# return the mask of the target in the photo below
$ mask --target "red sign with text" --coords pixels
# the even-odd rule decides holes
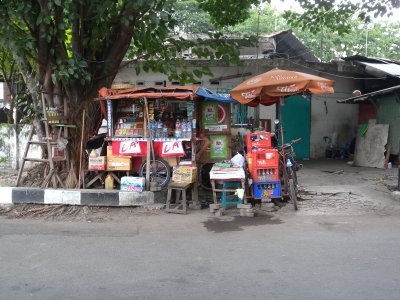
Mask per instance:
[[[162,145],[160,155],[161,157],[176,156],[184,156],[185,154],[183,147],[182,142],[178,141],[171,141],[169,142],[162,142]]]
[[[146,141],[112,141],[112,154],[115,156],[146,156],[147,150]],[[182,143],[181,141],[170,141],[166,142],[154,142],[154,149],[157,156],[164,157],[178,157],[185,156],[185,154]]]
[[[146,154],[146,142],[138,141],[113,141],[112,144],[112,154],[116,156],[145,156]]]

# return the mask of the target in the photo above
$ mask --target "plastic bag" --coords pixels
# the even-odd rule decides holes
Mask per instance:
[[[57,146],[59,150],[64,150],[66,147],[68,143],[68,140],[64,138],[60,138],[58,139],[57,140]]]
[[[237,153],[233,158],[232,156],[231,162],[234,166],[243,167],[245,162],[245,158],[239,153]]]

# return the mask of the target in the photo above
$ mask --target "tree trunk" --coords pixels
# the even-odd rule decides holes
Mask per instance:
[[[41,96],[39,92],[38,81],[32,74],[32,69],[27,60],[21,57],[14,52],[13,53],[13,57],[17,64],[26,85],[26,87],[30,94],[32,99],[32,102],[35,112],[37,112],[41,106]],[[32,122],[33,126],[35,126],[37,135],[39,140],[43,140],[44,132],[42,125],[40,121],[40,116],[35,115]]]

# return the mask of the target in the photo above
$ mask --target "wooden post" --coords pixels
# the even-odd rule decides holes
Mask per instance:
[[[66,127],[60,127],[59,130],[64,130],[64,138],[67,139],[68,139],[69,135],[69,130],[68,126],[69,122],[69,116],[68,105],[66,99],[66,97],[63,97],[63,108],[64,112],[63,113],[64,119],[63,119],[65,126]],[[66,169],[69,173],[71,165],[70,164],[70,157],[69,153],[68,148],[65,149],[66,159]]]
[[[78,184],[77,188],[80,188],[81,184],[82,170],[82,163],[83,157],[82,159],[83,153],[83,140],[85,124],[85,110],[83,110],[82,119],[82,128],[81,133],[80,150],[80,156],[79,169],[78,180]],[[84,181],[84,178],[83,179]]]
[[[150,171],[151,157],[150,153],[151,149],[151,144],[152,142],[150,133],[149,135],[148,126],[148,105],[147,98],[144,98],[144,111],[145,109],[144,116],[145,114],[144,121],[144,134],[146,138],[146,162],[147,160],[146,167],[146,176],[145,180],[146,184],[146,190],[149,191],[150,189]]]
[[[286,166],[286,160],[284,148],[284,134],[282,120],[282,111],[281,109],[279,110],[280,116],[280,130],[282,145],[281,151],[283,160],[283,169],[285,188],[284,186],[284,191],[287,195],[288,191],[288,181],[289,183],[288,176]]]

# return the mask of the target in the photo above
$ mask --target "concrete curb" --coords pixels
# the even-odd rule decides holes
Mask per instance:
[[[46,189],[23,187],[0,187],[0,204],[57,204],[78,205],[101,206],[142,206],[152,204],[154,204],[154,193],[148,191],[140,193],[136,192],[130,192],[114,190],[92,189],[75,190],[71,189],[66,190],[60,189]]]

